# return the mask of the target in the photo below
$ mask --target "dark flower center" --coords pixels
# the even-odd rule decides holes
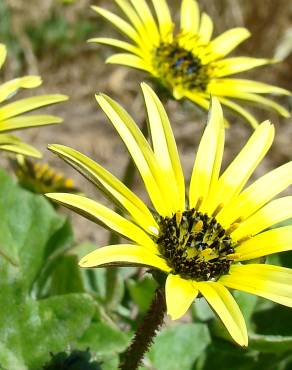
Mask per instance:
[[[198,56],[180,46],[177,41],[170,43],[162,43],[154,50],[153,61],[154,67],[158,73],[160,79],[169,87],[179,86],[189,90],[198,90],[202,92],[206,91],[207,86],[209,82],[208,66],[203,64]]]
[[[232,257],[235,245],[228,233],[214,218],[200,212],[191,209],[183,212],[178,212],[172,217],[160,218],[159,223],[160,229],[157,241],[158,247],[161,254],[171,269],[173,274],[177,274],[186,279],[193,279],[197,281],[206,281],[211,280],[216,281],[222,275],[227,274],[232,263]]]

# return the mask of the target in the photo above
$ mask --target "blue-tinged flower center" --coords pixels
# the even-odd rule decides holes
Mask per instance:
[[[218,280],[220,276],[228,273],[233,259],[235,243],[234,243],[226,230],[216,221],[215,217],[210,217],[206,214],[191,209],[183,212],[178,212],[172,217],[160,218],[159,223],[160,229],[157,241],[158,246],[161,256],[165,259],[173,274],[177,274],[186,279],[192,279],[198,281]]]
[[[187,90],[198,90],[202,92],[205,92],[210,79],[207,65],[203,65],[201,59],[190,51],[185,49],[179,45],[177,41],[170,43],[162,43],[154,50],[153,57],[153,65],[159,77],[164,84],[171,88],[176,87],[183,88]]]

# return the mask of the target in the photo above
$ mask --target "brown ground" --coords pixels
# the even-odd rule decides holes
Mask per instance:
[[[94,97],[95,92],[102,91],[121,102],[139,123],[143,121],[144,111],[139,84],[145,77],[142,72],[136,72],[127,68],[105,65],[103,59],[112,52],[109,48],[89,45],[84,42],[73,45],[73,54],[60,59],[58,50],[49,50],[44,56],[36,57],[32,51],[29,40],[23,34],[22,29],[29,23],[37,24],[46,19],[55,5],[53,0],[6,0],[13,11],[13,27],[11,31],[18,36],[25,52],[24,70],[28,73],[39,73],[44,80],[42,92],[61,92],[70,96],[70,101],[47,110],[63,117],[65,122],[57,127],[28,130],[22,136],[42,150],[49,161],[75,179],[77,184],[98,199],[99,195],[87,182],[55,156],[45,151],[46,143],[62,143],[73,147],[90,156],[121,178],[128,156],[120,139],[97,106]],[[238,54],[272,58],[279,44],[286,48],[288,56],[284,62],[278,65],[260,69],[249,75],[259,80],[279,85],[292,90],[292,59],[289,52],[292,40],[285,46],[282,41],[291,24],[292,7],[289,1],[276,0],[201,0],[201,7],[211,15],[216,25],[215,35],[232,26],[247,26],[254,35],[238,49]],[[190,104],[181,104],[170,100],[166,107],[172,123],[181,155],[186,177],[189,178],[196,150],[207,114],[199,111]],[[291,141],[292,137],[291,119],[281,119],[277,114],[256,110],[257,118],[270,119],[276,124],[276,137],[274,145],[256,173],[256,175],[292,159]],[[96,29],[91,36],[104,36],[113,32],[108,25],[89,9],[89,0],[76,0],[74,5],[62,8],[63,15],[71,22],[83,17],[96,24]],[[233,124],[227,132],[225,155],[225,162],[230,161],[252,131],[244,121],[233,117]],[[106,243],[106,236],[99,228],[78,216],[73,218],[76,225],[75,231],[79,240],[90,239],[100,243]],[[12,78],[14,62],[10,57],[6,63],[5,78]],[[181,1],[169,1],[175,10]],[[98,2],[112,7],[113,0]],[[136,184],[137,191],[142,192],[140,179]],[[289,104],[288,100],[284,101],[285,106]]]

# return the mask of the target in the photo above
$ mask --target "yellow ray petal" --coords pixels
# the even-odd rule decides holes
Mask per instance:
[[[101,94],[96,96],[97,101],[105,113],[120,135],[128,149],[140,173],[152,202],[158,213],[163,216],[170,216],[172,213],[171,202],[162,192],[159,181],[161,178],[158,164],[150,147],[147,141],[133,120],[125,110],[117,103],[105,95]]]
[[[229,206],[223,209],[218,216],[218,220],[223,226],[228,226],[233,222],[240,217],[246,219],[256,211],[268,202],[275,196],[284,190],[290,185],[292,184],[292,162],[288,162],[263,176],[249,186],[236,198],[231,202]]]
[[[257,295],[292,308],[292,270],[284,267],[261,264],[248,264],[246,265],[235,265],[231,267],[229,275],[225,275],[220,278],[219,282],[232,289],[236,289]]]
[[[0,44],[0,70],[5,61],[7,54],[6,46],[4,44]]]
[[[141,42],[139,42],[140,46],[144,45],[144,47],[150,47],[151,45],[154,41],[152,38],[153,36],[151,32],[150,33],[150,28],[144,27],[144,19],[139,17],[136,11],[133,7],[129,2],[128,0],[114,0],[117,4],[122,10],[137,31],[140,36]],[[157,34],[158,32],[156,28]]]
[[[230,75],[239,73],[248,70],[261,66],[273,63],[273,60],[247,57],[233,57],[214,62],[214,67],[215,69],[214,74],[216,78]]]
[[[224,286],[219,283],[213,282],[198,282],[198,288],[199,290],[220,318],[225,326],[232,337],[239,345],[244,346],[248,346],[248,338],[246,326],[244,319],[240,310],[237,304],[231,294]]]
[[[208,207],[211,213],[216,209],[219,203],[229,204],[233,197],[237,196],[244,186],[257,166],[265,155],[272,143],[274,136],[274,126],[270,124],[270,122],[266,121],[259,126],[255,131],[243,148],[221,176],[219,179],[217,184],[211,194]]]
[[[207,126],[200,142],[193,169],[190,183],[189,198],[190,208],[195,207],[199,199],[206,199],[208,195],[212,181],[216,182],[218,178],[221,164],[224,142],[224,128],[223,113],[219,102],[216,98],[212,98],[212,101],[209,114]]]
[[[239,79],[231,78],[233,79],[224,78],[219,79],[212,79],[209,84],[210,91],[217,95],[228,96],[232,97],[236,92],[247,93],[268,94],[291,95],[290,91],[276,86],[271,85],[256,81],[243,79]]]
[[[242,261],[249,260],[257,258],[271,254],[291,250],[292,248],[292,226],[285,226],[282,227],[266,231],[255,236],[239,245],[236,249],[236,253],[240,256],[238,260]]]
[[[162,179],[165,179],[164,188],[165,193],[169,192],[170,199],[173,204],[173,212],[185,209],[185,191],[184,178],[175,140],[167,115],[161,102],[154,92],[147,84],[143,83],[142,87],[149,120],[149,124],[154,152],[155,155],[161,169],[161,173]]]
[[[249,122],[252,127],[252,128],[256,129],[259,123],[258,122],[252,114],[238,104],[228,99],[222,97],[216,94],[214,95],[217,95],[219,100],[221,103],[222,104],[226,106],[240,115]],[[224,90],[222,90],[222,94],[224,94]],[[211,88],[210,91],[212,91]]]
[[[39,86],[42,82],[41,78],[37,76],[24,76],[26,77],[17,78],[9,81],[0,85],[0,102],[2,102],[18,91],[18,89],[23,88],[34,88]]]
[[[166,281],[165,290],[166,297],[167,313],[170,315],[172,320],[180,319],[186,312],[198,294],[198,290],[196,287],[196,283],[190,280],[184,279],[177,275],[169,274]]]
[[[127,36],[138,44],[141,42],[140,38],[138,34],[134,28],[128,23],[118,16],[107,10],[97,6],[92,6],[91,8],[96,12],[106,19]]]
[[[59,204],[71,209],[96,223],[100,224],[104,227],[111,229],[131,240],[139,244],[145,245],[151,250],[157,250],[156,245],[150,237],[140,228],[115,212],[97,202],[83,196],[66,193],[48,193],[46,196]]]
[[[181,10],[181,18],[180,23],[181,31],[184,33],[189,33],[195,36],[198,32],[200,19],[200,14],[199,7],[197,1],[193,0],[184,0],[182,1]]]
[[[212,52],[217,57],[216,59],[224,56],[228,54],[241,43],[245,40],[250,37],[250,32],[245,28],[237,27],[239,28],[234,28],[226,31],[214,39],[213,40],[210,45]]]
[[[156,23],[150,10],[145,0],[130,0],[132,4],[143,23],[146,31],[146,40],[144,37],[143,41],[144,45],[149,39],[151,41],[150,45],[151,47],[151,43],[158,44],[160,37]]]
[[[106,63],[111,64],[118,64],[123,65],[142,70],[149,72],[151,72],[151,67],[147,64],[146,64],[144,60],[139,57],[135,55],[124,53],[118,53],[120,54],[115,54],[106,59]]]
[[[209,100],[209,96],[207,94],[203,94],[195,92],[188,91],[184,91],[183,96],[184,96],[197,104],[204,109],[207,110],[209,109],[209,104],[210,104]]]
[[[205,13],[202,13],[199,31],[198,33],[200,37],[200,40],[204,43],[208,43],[210,40],[212,36],[213,30],[213,22],[209,15]]]
[[[64,121],[60,117],[48,115],[27,115],[25,116],[15,117],[2,121],[0,121],[0,132],[6,132],[19,129],[28,128],[39,126],[49,125],[56,124],[63,122]]]
[[[34,110],[41,107],[57,103],[68,100],[68,96],[57,94],[55,95],[44,95],[38,96],[22,99],[12,103],[4,105],[0,109],[0,121],[5,120],[9,118],[14,117],[23,113]]]
[[[99,37],[101,38],[93,38],[88,40],[88,42],[103,44],[112,46],[123,49],[136,55],[141,57],[143,56],[141,50],[135,46],[127,42],[115,39],[109,38],[103,38]]]
[[[239,227],[231,234],[233,240],[238,240],[250,235],[250,236],[255,235],[264,230],[276,224],[286,220],[292,217],[292,196],[289,196],[277,199],[269,203],[247,219],[239,225]]]
[[[20,154],[37,158],[41,158],[43,156],[42,155],[38,150],[31,146],[23,142],[18,138],[16,136],[5,134],[1,134],[0,137],[0,150],[12,152],[18,154]]]
[[[101,166],[86,156],[75,150],[62,145],[49,145],[49,149],[58,155],[68,163],[75,168],[97,186],[103,193],[108,195],[116,204],[127,211],[139,225],[145,229],[148,233],[152,233],[155,228],[158,230],[158,226],[153,216],[144,203],[130,190],[119,180],[109,172],[107,171]]]
[[[164,0],[152,0],[153,5],[156,13],[159,25],[160,32],[162,39],[163,40],[171,42],[172,40],[173,23],[171,17],[170,11],[166,1]]]
[[[236,93],[233,98],[236,98],[259,104],[264,108],[271,109],[269,110],[274,110],[281,115],[286,118],[290,117],[290,112],[282,106],[279,104],[273,101],[272,100],[256,94],[246,93]]]
[[[124,244],[117,245],[111,245],[97,249],[84,257],[80,260],[79,265],[82,267],[94,267],[113,266],[118,265],[125,266],[135,266],[139,265],[144,266],[150,266],[168,272],[170,269],[166,264],[164,260],[157,255],[148,251],[150,250],[140,245]]]

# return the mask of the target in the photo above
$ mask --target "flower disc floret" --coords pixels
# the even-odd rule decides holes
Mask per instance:
[[[173,85],[179,88],[182,87],[187,90],[197,90],[202,92],[206,91],[210,79],[208,67],[207,65],[203,65],[201,59],[190,51],[180,46],[178,42],[168,43],[162,42],[158,47],[154,49],[153,56],[153,64],[161,81],[164,81],[164,84],[171,88]]]
[[[193,279],[197,281],[217,281],[221,275],[228,274],[232,261],[232,256],[234,253],[234,243],[224,228],[218,223],[214,217],[210,217],[206,214],[197,211],[193,208],[182,213],[178,211],[173,217],[160,218],[159,222],[160,230],[157,242],[161,256],[165,259],[173,274],[177,274],[186,279]]]

